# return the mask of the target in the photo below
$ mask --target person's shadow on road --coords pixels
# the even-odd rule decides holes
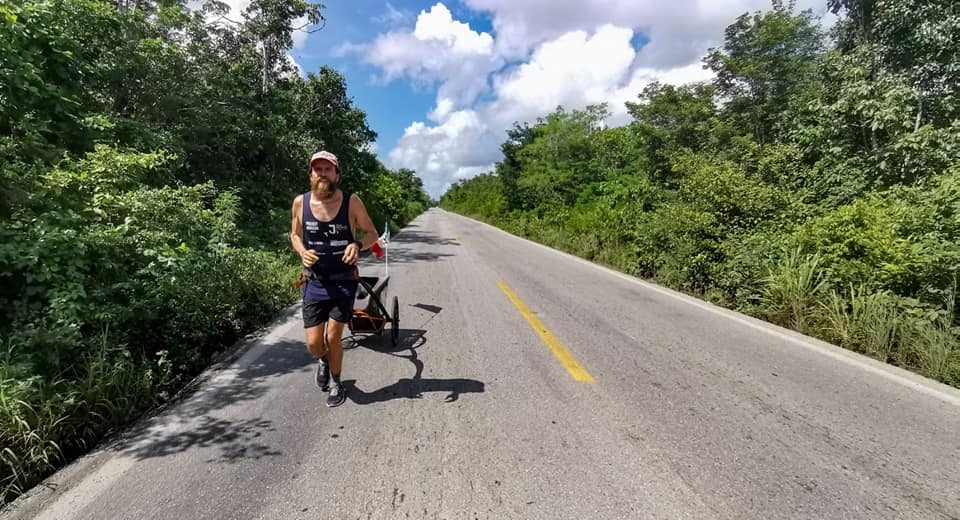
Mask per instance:
[[[464,378],[442,379],[425,379],[421,377],[424,367],[416,351],[426,343],[426,329],[399,329],[398,334],[398,342],[394,346],[375,336],[350,338],[351,348],[362,347],[379,353],[406,359],[415,367],[415,375],[411,378],[403,378],[392,384],[371,392],[366,392],[356,385],[356,380],[344,380],[342,383],[347,391],[347,398],[360,405],[370,404],[395,399],[421,399],[426,392],[446,392],[445,402],[453,402],[458,400],[460,395],[466,393],[484,393],[484,382]],[[414,306],[435,313],[440,313],[440,307],[430,305],[418,304]]]
[[[356,386],[356,380],[344,380],[343,384],[347,389],[347,397],[358,405],[364,405],[396,399],[421,399],[424,393],[435,392],[442,392],[447,393],[444,402],[453,402],[458,400],[460,395],[464,393],[482,393],[484,389],[484,383],[475,380],[458,378],[454,379],[416,379],[404,378],[390,385],[371,392],[366,392]]]

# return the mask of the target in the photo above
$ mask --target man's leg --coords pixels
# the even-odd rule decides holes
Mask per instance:
[[[324,334],[324,325],[320,325],[306,328],[306,341],[308,350],[314,357],[323,358],[328,355],[328,349],[325,343]]]
[[[309,301],[311,302],[304,302],[303,315],[306,337],[307,348],[310,353],[319,359],[315,377],[316,383],[322,391],[329,391],[330,372],[328,356],[329,349],[325,341],[324,327],[329,315],[330,305],[326,302]]]
[[[327,322],[325,340],[333,383],[330,388],[330,394],[327,400],[327,406],[338,406],[345,401],[345,393],[341,383],[341,375],[343,363],[343,357],[342,336],[344,328],[352,316],[354,299],[347,298],[338,301],[330,311],[330,316]]]
[[[342,336],[345,323],[336,320],[332,318],[328,320],[326,328],[326,348],[332,374],[335,382],[340,383],[339,378],[342,370],[343,358]]]
[[[333,383],[329,385],[329,394],[326,403],[328,407],[333,407],[338,406],[344,402],[346,398],[345,391],[341,384],[341,375],[343,360],[343,351],[341,337],[345,324],[332,318],[328,320],[326,330],[326,343],[329,362],[330,374]]]

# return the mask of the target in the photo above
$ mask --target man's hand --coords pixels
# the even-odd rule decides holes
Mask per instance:
[[[360,248],[356,242],[353,242],[346,246],[342,260],[345,264],[350,265],[356,264],[359,258]]]
[[[305,267],[311,267],[318,259],[316,252],[310,249],[305,249],[301,255],[302,262]]]

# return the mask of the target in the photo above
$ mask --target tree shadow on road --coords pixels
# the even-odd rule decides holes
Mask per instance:
[[[460,242],[452,238],[443,237],[433,232],[423,230],[416,225],[409,225],[396,235],[389,238],[389,260],[391,264],[395,263],[400,264],[406,263],[438,261],[443,258],[455,256],[455,252],[445,252],[445,246],[461,246]],[[371,262],[378,262],[366,257],[364,263]],[[425,245],[429,247],[417,249],[416,245]]]
[[[264,352],[252,362],[241,369],[236,369],[236,357],[223,363],[189,385],[189,389],[108,445],[108,449],[142,460],[173,455],[195,449],[215,449],[216,455],[205,460],[212,463],[230,463],[284,455],[271,441],[271,434],[276,431],[274,421],[262,415],[244,416],[242,411],[231,416],[227,408],[244,406],[265,396],[271,387],[273,379],[295,372],[310,372],[316,361],[306,349],[303,340],[282,338],[267,340],[261,337],[252,348],[263,348]],[[357,386],[355,380],[344,381],[350,399],[359,404],[368,404],[402,398],[417,399],[430,392],[445,392],[445,402],[457,401],[462,394],[484,392],[484,383],[464,378],[441,379],[423,379],[424,364],[417,352],[426,344],[426,326],[442,309],[434,304],[410,305],[433,315],[422,324],[422,328],[399,330],[397,345],[392,344],[389,327],[382,334],[345,338],[346,342],[381,354],[407,359],[415,370],[411,378],[404,378],[386,387],[367,392]],[[250,350],[239,349],[237,357]],[[294,307],[291,312],[298,312],[300,307]]]
[[[231,462],[283,455],[263,439],[275,430],[273,421],[262,416],[233,419],[220,418],[217,413],[226,408],[262,398],[270,387],[270,380],[292,372],[303,371],[315,362],[301,341],[281,339],[265,344],[266,352],[254,362],[240,370],[233,370],[229,364],[213,374],[189,395],[183,396],[156,415],[138,425],[125,434],[110,448],[141,460],[167,456],[197,448],[218,448],[219,456],[206,462]]]
[[[419,243],[434,246],[461,246],[460,242],[454,238],[443,237],[433,232],[420,229],[416,226],[409,226],[400,233],[390,238],[390,243],[406,244]]]

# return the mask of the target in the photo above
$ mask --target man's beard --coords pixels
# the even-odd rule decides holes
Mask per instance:
[[[331,197],[335,192],[337,188],[337,183],[329,181],[327,179],[320,177],[311,178],[311,190],[314,195],[320,199],[325,199]]]

